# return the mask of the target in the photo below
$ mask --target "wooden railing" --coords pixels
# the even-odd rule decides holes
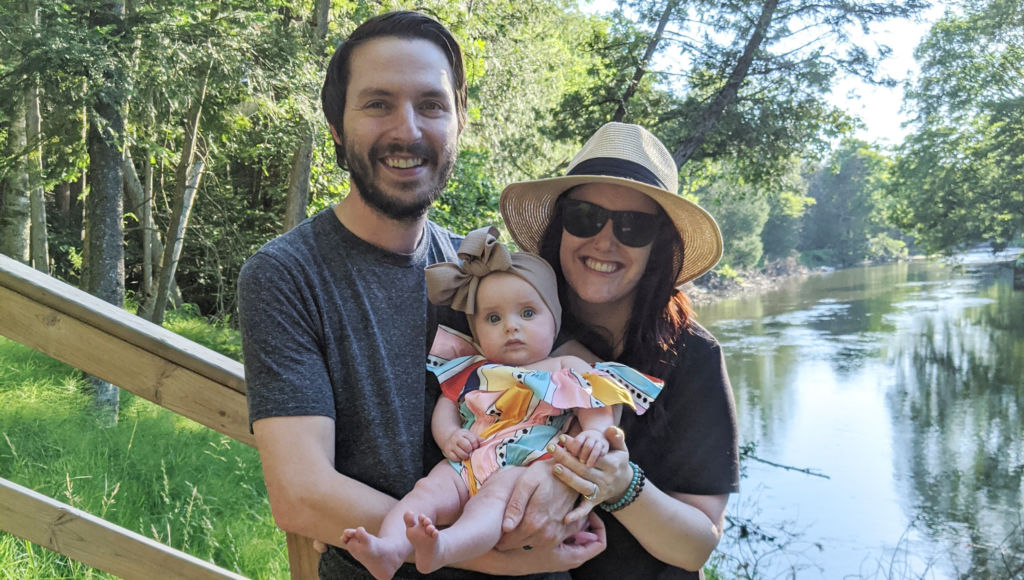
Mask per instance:
[[[0,254],[0,334],[111,383],[250,446],[255,444],[248,427],[244,376],[241,364]],[[236,578],[240,576],[0,478],[0,529],[100,570],[125,578],[180,578],[185,579]],[[292,579],[316,579],[318,557],[308,539],[288,533],[287,540]]]

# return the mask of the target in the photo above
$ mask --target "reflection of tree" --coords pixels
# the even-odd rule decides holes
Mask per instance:
[[[947,551],[957,572],[972,577],[1013,577],[1024,572],[1024,512],[1021,507],[1024,473],[1024,295],[1010,291],[1008,280],[1000,280],[982,290],[981,295],[994,301],[983,306],[941,305],[921,314],[905,343],[896,345],[890,355],[897,373],[890,398],[895,426],[895,468],[898,480],[907,483],[908,511],[918,513],[926,534]]]

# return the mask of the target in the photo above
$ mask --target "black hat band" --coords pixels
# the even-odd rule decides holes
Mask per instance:
[[[665,184],[649,169],[641,164],[619,158],[601,157],[595,157],[583,161],[576,165],[568,172],[568,176],[579,175],[597,175],[624,178],[654,186],[667,191]]]

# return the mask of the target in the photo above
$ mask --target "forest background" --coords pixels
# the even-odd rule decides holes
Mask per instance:
[[[338,41],[372,14],[399,8],[423,9],[445,23],[463,43],[469,79],[469,117],[454,177],[430,217],[458,232],[500,222],[496,199],[505,183],[560,174],[582,141],[610,119],[643,124],[663,140],[680,166],[682,193],[709,209],[722,227],[726,253],[716,270],[697,283],[706,285],[765,269],[776,271],[908,258],[911,253],[949,253],[983,242],[997,249],[1021,244],[1024,221],[1024,8],[1015,0],[950,1],[914,53],[921,73],[911,79],[887,78],[878,68],[890,48],[866,41],[873,26],[921,16],[932,4],[926,1],[696,0],[624,0],[608,12],[596,12],[571,0],[382,1],[0,0],[0,251],[160,324],[170,307],[230,328],[236,307],[234,285],[241,263],[265,242],[341,198],[348,189],[347,175],[337,167],[318,99],[323,70]],[[903,83],[909,125],[903,142],[884,146],[853,138],[860,122],[828,99],[837,82],[853,77],[881,87]],[[117,419],[118,389],[94,383],[87,392]]]

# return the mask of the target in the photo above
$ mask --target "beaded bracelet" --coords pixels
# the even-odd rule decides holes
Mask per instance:
[[[614,512],[622,509],[635,501],[642,491],[647,478],[642,468],[631,460],[629,464],[633,471],[633,476],[631,482],[623,496],[617,501],[613,503],[604,502],[598,505],[607,512]]]

